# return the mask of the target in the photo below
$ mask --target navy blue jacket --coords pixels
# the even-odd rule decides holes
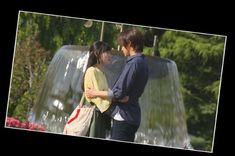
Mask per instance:
[[[149,73],[147,63],[143,55],[139,53],[133,56],[129,56],[126,61],[126,63],[123,70],[118,78],[114,84],[113,89],[112,87],[111,95],[113,102],[108,110],[108,114],[110,114],[113,118],[118,111],[119,111],[120,114],[125,121],[131,124],[137,125],[139,126],[140,125],[141,117],[141,113],[139,103],[139,98],[142,94],[146,85],[148,79],[148,75]],[[128,103],[124,104],[117,101],[121,99],[126,96],[129,96],[129,100]]]

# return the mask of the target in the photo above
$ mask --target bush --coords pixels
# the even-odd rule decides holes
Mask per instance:
[[[211,142],[207,140],[206,139],[201,137],[197,137],[193,136],[191,139],[191,145],[192,145],[194,149],[199,150],[203,150],[210,151],[211,149],[211,143],[210,145]]]

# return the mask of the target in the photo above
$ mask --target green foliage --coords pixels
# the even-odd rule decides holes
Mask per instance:
[[[26,39],[30,37],[34,33],[38,33],[39,37],[39,40],[41,44],[44,48],[53,52],[54,52],[63,45],[77,45],[75,44],[82,45],[91,45],[94,41],[99,40],[100,35],[101,23],[102,22],[93,22],[93,24],[91,28],[86,28],[84,25],[86,21],[87,20],[80,20],[72,18],[67,18],[56,16],[51,16],[38,14],[26,13],[21,13],[20,16],[18,36],[17,40],[20,45],[21,41]]]
[[[12,117],[16,117],[22,121],[27,121],[27,116],[31,108],[35,103],[35,101],[46,72],[48,64],[48,58],[50,58],[50,52],[42,48],[40,44],[37,40],[37,34],[32,33],[32,35],[17,41],[17,45],[15,53],[14,61],[12,78],[11,83],[11,88],[9,104],[8,111],[8,116]]]
[[[27,121],[28,107],[28,106],[31,102],[31,93],[28,91],[27,91],[20,97],[19,102],[19,104],[17,104],[12,116],[14,116],[18,118],[19,120],[23,121]]]
[[[108,43],[111,47],[111,48],[116,49],[117,49],[118,46],[117,41],[117,36],[120,32],[120,31],[116,25],[115,24],[107,23],[104,28],[105,30],[109,30],[108,31],[104,31],[104,38],[103,40]]]
[[[197,137],[193,136],[191,139],[191,143],[194,149],[199,149],[209,151],[211,151],[211,142],[207,140],[202,137]]]
[[[220,36],[204,35],[189,33],[173,31],[166,31],[161,40],[159,46],[161,56],[174,60],[178,66],[180,78],[182,86],[182,91],[186,108],[187,121],[189,133],[195,136],[202,137],[199,139],[204,139],[206,143],[210,146],[212,141],[214,128],[216,110],[217,106],[218,97],[220,80],[225,37]],[[195,147],[206,151],[209,147],[195,145]],[[198,140],[194,141],[197,142]]]
[[[153,55],[153,48],[145,47],[144,46],[143,53],[144,55],[151,56]]]

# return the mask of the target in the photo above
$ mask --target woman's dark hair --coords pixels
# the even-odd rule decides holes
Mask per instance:
[[[105,42],[101,41],[96,41],[90,48],[89,52],[89,56],[87,66],[85,72],[86,74],[86,70],[90,67],[93,66],[98,63],[99,65],[100,58],[102,53],[106,52],[110,52],[111,50],[110,46]],[[84,80],[85,74],[84,74],[81,82],[82,89],[84,92]]]
[[[118,37],[118,44],[120,44],[122,46],[127,47],[129,43],[130,45],[130,46],[134,48],[135,51],[141,53],[143,51],[144,41],[143,36],[141,32],[134,28],[132,29],[130,29],[126,31],[121,32],[119,36]]]

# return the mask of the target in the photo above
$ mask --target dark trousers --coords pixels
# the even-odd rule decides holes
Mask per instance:
[[[127,141],[134,142],[135,137],[135,133],[136,133],[139,127],[140,126],[130,124],[124,121],[121,121],[113,120],[113,124],[111,130],[111,139],[116,140]]]

